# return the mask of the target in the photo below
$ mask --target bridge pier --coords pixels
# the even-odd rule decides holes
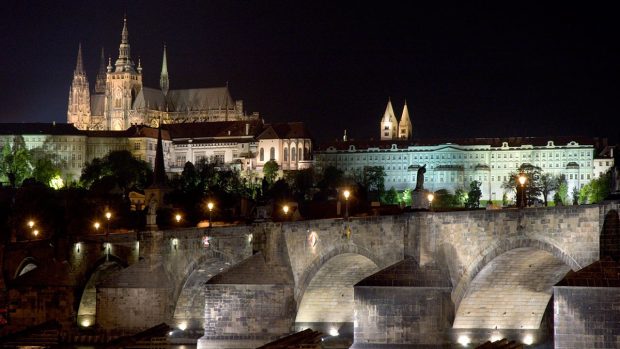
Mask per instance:
[[[454,314],[454,305],[451,300],[452,287],[444,272],[435,266],[420,267],[415,260],[410,258],[398,263],[368,277],[354,286],[356,320],[354,328],[354,342],[352,349],[373,348],[379,345],[417,345],[427,347],[441,347],[450,343],[450,332]]]

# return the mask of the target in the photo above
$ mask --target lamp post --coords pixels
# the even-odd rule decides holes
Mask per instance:
[[[285,221],[287,221],[288,220],[289,206],[285,204],[282,208],[283,211],[285,216]]]
[[[525,207],[525,195],[524,186],[527,180],[527,178],[524,174],[520,174],[522,175],[519,175],[518,180],[519,183],[521,188],[521,195],[519,207],[521,208]]]
[[[98,229],[100,228],[100,224],[99,222],[95,222],[93,225],[97,233],[98,233]]]
[[[429,209],[432,209],[432,203],[434,199],[434,195],[433,193],[429,193],[427,196],[427,199],[429,203]]]
[[[213,202],[208,201],[207,206],[209,213],[209,229],[213,228],[212,227],[212,211],[214,207],[214,206]]]
[[[180,223],[180,222],[182,218],[181,214],[177,213],[174,218],[176,219],[174,220],[178,223]]]
[[[345,199],[345,219],[348,220],[348,200],[350,196],[350,192],[347,188],[347,190],[344,190],[343,195]]]

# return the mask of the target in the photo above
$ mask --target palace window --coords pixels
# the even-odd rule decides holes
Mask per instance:
[[[260,148],[259,155],[259,159],[260,161],[264,161],[264,148]]]
[[[295,147],[292,147],[291,150],[291,161],[295,162],[296,160],[297,162],[297,152]],[[348,160],[346,157],[345,160]]]
[[[288,160],[288,149],[286,146],[284,149],[283,159],[286,163]]]

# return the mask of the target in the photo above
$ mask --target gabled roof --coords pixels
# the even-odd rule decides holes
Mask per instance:
[[[165,110],[166,106],[166,101],[164,95],[160,89],[151,88],[147,87],[143,87],[138,94],[135,99],[133,103],[133,109],[138,109],[147,108],[153,110]]]
[[[287,123],[280,123],[266,124],[265,129],[262,133],[258,135],[257,139],[281,139],[304,138],[308,139],[312,138],[308,130],[303,122],[289,122]]]
[[[186,139],[214,138],[228,139],[227,138],[235,139],[246,137],[253,138],[263,130],[264,126],[262,120],[256,119],[243,121],[202,122],[200,123],[186,123],[166,124],[162,126],[165,130],[169,131],[170,135],[173,140]],[[246,126],[248,129],[248,134],[246,134]]]

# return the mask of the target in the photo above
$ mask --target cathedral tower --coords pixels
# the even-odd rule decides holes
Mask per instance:
[[[401,118],[399,123],[398,130],[399,128],[398,138],[400,139],[407,140],[411,140],[412,138],[412,125],[409,114],[406,99],[405,102]]]
[[[69,94],[67,116],[67,122],[72,123],[79,129],[87,129],[90,122],[91,115],[90,104],[90,94],[88,81],[84,70],[83,63],[81,45],[80,43],[78,50],[77,61],[73,76],[73,80],[70,89]]]
[[[96,78],[95,93],[100,94],[101,94],[105,93],[106,83],[106,68],[104,52],[103,46],[101,49],[100,64],[100,65]]]
[[[397,138],[398,122],[395,116],[391,103],[391,99],[389,99],[384,115],[380,123],[381,131],[381,140],[389,140]]]
[[[109,63],[107,69],[106,79],[105,118],[105,129],[112,130],[124,130],[130,127],[130,118],[132,111],[132,106],[136,96],[142,88],[142,70],[140,65],[136,68],[130,54],[130,47],[128,38],[127,21],[125,17],[122,32],[118,58],[115,63],[114,67]]]

